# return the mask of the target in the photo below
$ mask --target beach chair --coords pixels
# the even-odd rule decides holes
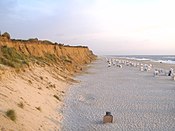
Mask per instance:
[[[112,123],[113,121],[113,115],[112,117],[111,112],[106,112],[106,114],[103,118],[103,122],[104,124],[107,123]]]

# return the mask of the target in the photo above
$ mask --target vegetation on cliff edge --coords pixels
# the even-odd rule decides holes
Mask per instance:
[[[0,51],[1,51],[2,56],[1,54],[0,57],[0,64],[6,65],[11,67],[18,68],[16,67],[21,67],[23,65],[28,65],[29,63],[27,62],[29,62],[26,56],[23,54],[15,50],[17,49],[5,46],[2,46]]]
[[[0,64],[1,64],[15,68],[19,68],[26,65],[29,66],[30,61],[31,62],[36,63],[40,65],[44,64],[57,63],[72,63],[72,58],[70,57],[64,56],[58,57],[53,54],[46,53],[44,56],[45,57],[28,56],[24,54],[23,53],[18,51],[14,48],[13,47],[1,46],[0,49]]]

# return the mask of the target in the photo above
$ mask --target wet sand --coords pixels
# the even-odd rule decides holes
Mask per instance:
[[[175,82],[168,76],[161,76],[153,77],[153,70],[146,72],[140,72],[138,67],[123,66],[123,68],[117,68],[116,66],[108,67],[105,59],[101,59],[92,64],[87,73],[76,77],[81,82],[72,86],[67,93],[65,100],[65,106],[63,110],[63,114],[64,118],[63,122],[63,131],[128,131],[126,130],[133,131],[151,131],[175,131]],[[102,121],[106,111],[110,111],[114,118],[114,122],[111,124],[103,124]],[[161,64],[162,67],[168,68],[172,65],[165,64]],[[156,63],[153,63],[154,66],[160,66]]]

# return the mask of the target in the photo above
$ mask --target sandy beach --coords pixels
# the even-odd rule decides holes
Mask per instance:
[[[65,106],[63,110],[63,114],[64,118],[62,122],[63,126],[63,131],[127,131],[127,130],[134,131],[175,131],[175,81],[172,80],[170,76],[158,76],[154,77],[153,74],[155,68],[162,68],[167,70],[171,67],[175,70],[175,65],[145,61],[138,61],[145,63],[154,65],[150,71],[145,72],[141,72],[138,67],[123,66],[123,68],[119,68],[115,66],[108,67],[105,58],[101,58],[92,64],[86,73],[76,77],[76,79],[82,82],[75,84],[70,88],[66,94],[65,102]],[[110,111],[114,118],[113,124],[103,124],[102,121],[106,111]]]
[[[51,0],[0,0],[0,70],[0,131],[175,131],[175,19],[174,15],[175,9],[175,0]]]

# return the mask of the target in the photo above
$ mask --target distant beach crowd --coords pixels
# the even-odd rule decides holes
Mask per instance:
[[[125,66],[132,67],[136,67],[142,72],[152,71],[153,73],[153,75],[154,77],[159,76],[168,76],[173,80],[175,80],[175,75],[174,70],[175,69],[171,68],[169,70],[161,68],[156,68],[155,66],[148,62],[147,63],[143,63],[140,61],[141,62],[135,61],[131,61],[126,59],[110,58],[106,58],[107,66],[108,67],[115,66],[119,68],[123,68]]]

